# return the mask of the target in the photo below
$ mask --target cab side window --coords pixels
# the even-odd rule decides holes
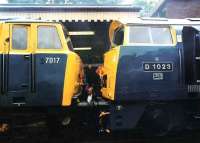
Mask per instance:
[[[123,28],[119,28],[115,30],[114,34],[113,43],[117,45],[119,45],[123,44],[124,36],[124,29]]]
[[[129,40],[129,42],[132,43],[151,43],[151,38],[149,34],[150,33],[149,31],[149,27],[145,26],[131,26],[129,32],[129,37],[130,35]]]
[[[171,34],[170,29],[169,27],[149,26],[130,26],[129,31],[129,43],[140,44],[145,44],[162,45],[169,45],[173,44],[173,42]]]
[[[173,44],[172,35],[171,37],[170,29],[168,28],[162,28],[156,27],[152,27],[151,30],[153,43],[158,44]]]
[[[67,47],[68,45],[69,50],[73,51],[73,45],[70,39],[67,43]]]
[[[23,26],[13,26],[12,31],[12,48],[14,49],[23,50],[27,48],[27,41],[28,35],[28,31],[27,27]]]
[[[38,40],[37,44],[39,49],[60,49],[62,48],[61,43],[56,27],[52,26],[39,26],[38,29],[38,33],[37,38],[38,36]]]

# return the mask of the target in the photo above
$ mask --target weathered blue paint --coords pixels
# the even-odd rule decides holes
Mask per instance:
[[[10,106],[19,106],[15,103],[25,103],[20,106],[62,106],[62,100],[64,81],[65,73],[67,58],[67,54],[36,54],[29,57],[24,57],[24,55],[9,55],[9,59],[6,59],[4,64],[9,68],[6,68],[6,74],[7,78],[5,78],[5,82],[8,86],[2,96],[0,96],[0,105],[9,107]],[[55,57],[60,59],[58,63],[46,63],[45,60],[46,57]],[[34,90],[32,89],[34,85]]]
[[[18,94],[16,93],[20,91],[27,92],[28,92],[30,87],[30,82],[29,84],[30,79],[31,69],[31,55],[14,55],[10,54],[12,55],[9,55],[8,64],[8,92],[13,92],[13,94]],[[26,56],[28,57],[26,58],[25,56]]]
[[[178,47],[165,46],[167,47],[159,46],[131,46],[123,47],[123,45],[120,49],[120,54],[118,66],[116,85],[116,101],[124,101],[147,100],[171,100],[179,98],[183,98],[186,94],[185,93],[185,88],[181,86],[180,65],[180,53]],[[145,72],[143,69],[143,62],[153,62],[157,63],[172,62],[173,64],[173,72]],[[163,80],[153,80],[153,73],[163,73]]]
[[[35,62],[36,68],[35,66],[36,88],[36,93],[39,98],[40,103],[44,106],[47,105],[60,105],[62,104],[63,86],[64,84],[65,70],[67,58],[67,55],[65,54],[38,54],[34,56],[36,60]],[[44,61],[46,57],[59,57],[60,59],[59,63],[52,64],[48,64]]]

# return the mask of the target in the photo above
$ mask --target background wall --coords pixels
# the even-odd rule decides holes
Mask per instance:
[[[200,0],[164,0],[160,5],[155,11],[153,14],[153,16],[159,17],[176,18],[186,18],[191,17],[196,18],[200,17]]]

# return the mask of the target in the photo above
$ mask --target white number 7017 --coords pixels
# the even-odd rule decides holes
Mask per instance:
[[[58,64],[60,60],[60,58],[58,57],[46,57],[45,59],[45,63],[48,64]]]

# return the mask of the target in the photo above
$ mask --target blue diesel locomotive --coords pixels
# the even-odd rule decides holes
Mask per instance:
[[[110,24],[109,34],[111,46],[110,50],[104,54],[104,63],[100,70],[99,74],[102,81],[102,86],[101,90],[103,97],[107,98],[110,102],[109,109],[109,128],[114,131],[119,130],[127,130],[131,129],[142,128],[145,132],[156,135],[164,135],[174,130],[194,129],[200,127],[200,76],[200,60],[200,24],[198,19],[177,19],[172,20],[168,19],[148,19],[142,18],[129,23],[114,21]]]

